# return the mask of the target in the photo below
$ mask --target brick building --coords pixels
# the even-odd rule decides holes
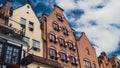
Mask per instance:
[[[110,58],[110,63],[112,64],[112,68],[120,68],[120,61],[117,56],[118,55],[112,55],[114,56]]]
[[[10,3],[9,0],[6,0],[6,3],[1,7],[0,8],[0,24],[6,24],[7,26],[8,22],[8,8]]]
[[[57,61],[65,68],[79,68],[78,54],[77,52],[75,39],[74,34],[74,30],[70,28],[70,27],[63,13],[63,9],[56,5],[54,5],[54,9],[52,13],[50,15],[46,15],[44,14],[41,19],[41,24],[42,22],[41,27],[42,25],[41,29],[43,30],[42,34],[43,32],[44,48],[44,57],[52,60]]]
[[[100,68],[112,68],[112,63],[111,65],[110,60],[107,56],[105,52],[101,52],[101,54],[98,58],[98,60]],[[113,68],[114,68],[114,67],[113,66]]]
[[[84,32],[83,32],[80,38],[78,39],[77,40],[77,46],[78,52],[80,63],[81,68],[99,68],[99,66],[96,54],[95,48],[93,47],[92,46],[90,42],[86,36]]]

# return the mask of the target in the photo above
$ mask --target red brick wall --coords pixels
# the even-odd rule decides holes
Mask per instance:
[[[86,68],[84,64],[84,60],[85,60],[89,61],[92,67],[93,68],[94,67],[93,63],[97,64],[96,65],[96,68],[100,68],[99,67],[96,54],[95,50],[91,45],[85,34],[86,33],[82,33],[82,35],[77,41],[78,50],[80,62],[81,68]],[[87,48],[89,52],[89,56],[86,52],[86,50]]]

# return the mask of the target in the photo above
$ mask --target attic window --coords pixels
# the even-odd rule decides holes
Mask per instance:
[[[25,12],[28,14],[29,14],[29,12]]]
[[[34,23],[29,21],[29,27],[30,31],[33,31],[34,27]]]
[[[30,8],[28,4],[27,6],[28,10]]]
[[[63,20],[62,16],[61,16],[57,14],[56,15],[56,16],[59,21],[63,22]]]

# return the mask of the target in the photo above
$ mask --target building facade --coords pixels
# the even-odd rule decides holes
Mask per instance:
[[[110,58],[110,63],[112,64],[112,68],[120,68],[120,61],[117,56],[118,55],[112,55],[114,56]]]
[[[70,28],[70,27],[63,13],[63,9],[56,5],[54,5],[54,9],[52,13],[50,15],[46,15],[44,14],[41,19],[42,20],[40,20],[42,24],[41,25],[42,27],[41,28],[43,32],[42,32],[44,44],[44,57],[48,59],[55,60],[53,61],[57,61],[65,68],[79,68],[78,54],[77,52],[75,38],[73,34],[74,34],[74,30]]]
[[[1,7],[0,8],[0,24],[6,24],[7,26],[8,22],[8,8],[10,3],[9,0],[6,0],[6,3]]]
[[[34,68],[32,67],[37,68],[53,68],[57,67],[58,68],[62,68],[62,67],[59,63],[54,61],[54,62],[51,61],[47,59],[43,58],[43,44],[41,32],[40,23],[36,15],[32,9],[32,7],[29,2],[28,0],[25,4],[15,9],[10,9],[9,14],[12,13],[9,18],[8,26],[10,26],[20,30],[19,32],[18,30],[18,33],[22,33],[20,32],[23,31],[22,34],[23,38],[21,39],[24,40],[28,45],[27,44],[28,48],[25,50],[25,54],[21,61],[21,68]]]
[[[96,53],[95,48],[93,48],[90,42],[86,36],[84,32],[83,32],[80,38],[78,39],[77,40],[77,47],[79,56],[80,64],[81,68],[99,68],[99,66]]]
[[[110,60],[107,56],[105,52],[101,52],[101,54],[98,58],[98,60],[100,68],[112,68],[112,63],[111,65]],[[114,67],[113,66],[113,68],[114,68]]]

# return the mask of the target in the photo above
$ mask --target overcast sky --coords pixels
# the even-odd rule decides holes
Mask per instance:
[[[71,27],[72,28],[76,31],[76,37],[80,37],[81,33],[81,32],[85,32],[92,45],[96,48],[97,55],[101,54],[99,53],[103,51],[104,51],[110,56],[114,54],[118,54],[118,55],[120,59],[120,4],[120,0],[30,0],[30,2],[35,12],[38,17],[41,17],[41,14],[44,13],[48,14],[52,12],[53,8],[54,8],[53,5],[56,4],[62,8],[64,9],[64,15],[65,15],[67,20]],[[15,8],[24,4],[25,0],[11,0],[11,6]],[[5,0],[0,0],[0,6],[3,5],[4,1]]]

